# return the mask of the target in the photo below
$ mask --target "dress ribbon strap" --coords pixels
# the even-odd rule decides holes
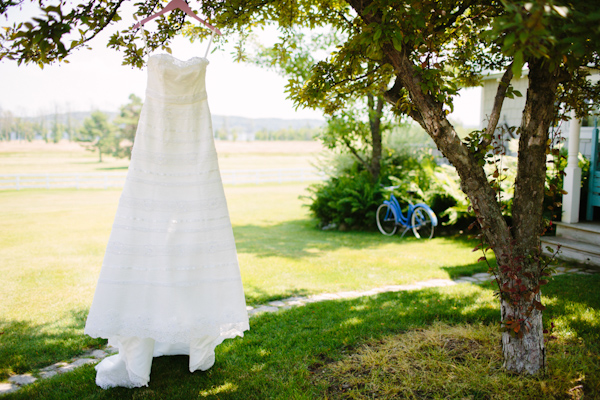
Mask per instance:
[[[215,33],[213,30],[212,33],[210,37],[209,41],[204,58],[207,58],[210,48],[211,44],[212,44]]]

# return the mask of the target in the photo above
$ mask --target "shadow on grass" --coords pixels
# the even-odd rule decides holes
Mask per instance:
[[[489,268],[487,263],[484,261],[476,263],[461,265],[442,267],[440,268],[447,272],[450,279],[455,279],[464,276],[471,276],[475,274],[484,272],[488,272]],[[495,267],[495,257],[487,257],[491,265]]]
[[[480,298],[491,297],[488,290],[473,286],[466,286],[459,290],[452,288],[383,294],[373,297],[315,303],[274,314],[265,314],[252,318],[250,330],[243,339],[227,340],[217,348],[217,363],[208,371],[189,374],[187,357],[163,357],[154,359],[150,387],[131,390],[119,388],[104,391],[92,386],[95,372],[92,367],[84,367],[72,373],[28,386],[7,398],[49,398],[139,399],[144,398],[173,399],[210,398],[217,399],[264,399],[319,398],[323,390],[311,384],[311,372],[326,362],[341,359],[358,346],[366,341],[426,326],[437,320],[453,323],[478,322],[492,323],[497,320],[499,311]]]
[[[482,286],[474,285],[460,285],[444,288],[434,288],[410,292],[386,293],[372,297],[316,303],[272,314],[264,314],[251,319],[251,329],[244,337],[226,341],[217,348],[217,363],[208,371],[189,374],[187,357],[163,357],[154,359],[149,387],[136,389],[115,388],[104,391],[94,385],[95,372],[92,366],[85,366],[72,373],[36,383],[6,397],[8,399],[80,399],[190,399],[194,398],[225,399],[309,399],[322,398],[327,388],[316,376],[325,364],[343,359],[354,353],[362,344],[379,340],[414,329],[425,329],[437,320],[449,324],[496,324],[499,319],[499,306],[492,294],[492,284]],[[569,308],[579,287],[597,288],[600,277],[564,276],[551,283],[546,290],[549,297],[559,296],[552,312],[558,313]],[[568,315],[565,319],[593,353],[598,350],[598,343],[593,341],[592,331],[597,328],[596,321],[583,318],[572,321]],[[590,292],[592,298],[576,304],[593,308],[596,316],[600,307],[600,295]],[[600,369],[592,360],[582,367],[589,376],[598,376]],[[570,278],[575,286],[571,294],[560,297],[560,288]],[[489,387],[478,388],[485,398],[494,397]],[[599,394],[594,386],[585,394]],[[489,365],[492,370],[501,370],[501,365]],[[588,384],[595,385],[597,379],[591,377]]]
[[[56,362],[70,359],[73,354],[81,353],[87,349],[104,345],[106,341],[98,339],[93,339],[83,334],[83,330],[87,316],[88,310],[81,309],[73,311],[57,322],[38,325],[31,324],[26,321],[14,321],[0,320],[0,380],[7,379],[9,375],[30,372],[36,369],[45,367]],[[68,322],[64,322],[65,318]]]
[[[547,286],[543,286],[541,290],[543,295],[549,299],[548,306],[544,314],[546,326],[551,320],[561,316],[570,316],[566,320],[561,322],[569,325],[571,331],[581,336],[600,342],[600,319],[594,317],[588,312],[591,310],[596,310],[600,309],[600,274],[588,276],[566,274],[553,277]]]
[[[426,243],[413,237],[400,238],[399,236],[389,237],[376,232],[367,232],[351,231],[347,232],[331,231],[323,231],[316,228],[313,221],[306,219],[298,219],[284,222],[269,226],[247,225],[233,227],[238,252],[254,254],[260,257],[270,257],[274,256],[292,258],[314,257],[319,253],[314,251],[324,252],[343,248],[356,250],[371,249],[391,244]],[[434,239],[435,240],[450,241],[454,244],[468,248],[472,248],[476,245],[471,239],[455,237]]]
[[[266,291],[260,287],[247,284],[244,285],[246,301],[247,305],[254,305],[265,304],[271,301],[284,299],[292,297],[306,297],[313,293],[308,290],[299,288],[286,290],[282,292],[274,293],[270,291]]]

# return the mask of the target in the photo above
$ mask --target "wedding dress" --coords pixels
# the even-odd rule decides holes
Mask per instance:
[[[188,354],[190,372],[209,369],[215,361],[214,349],[225,339],[243,335],[249,325],[234,239],[218,165],[205,86],[206,58],[193,58],[184,62],[166,54],[152,55],[148,61],[148,80],[146,96],[139,122],[130,165],[110,236],[94,298],[84,332],[93,337],[109,338],[109,343],[117,347],[120,353],[105,359],[97,365],[96,383],[103,388],[118,386],[131,387],[148,386],[153,356]]]

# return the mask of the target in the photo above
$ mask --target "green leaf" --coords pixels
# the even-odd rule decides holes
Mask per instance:
[[[515,52],[515,53],[513,61],[512,70],[514,77],[517,78],[521,77],[522,71],[523,65],[524,67],[523,52],[519,50]]]
[[[382,34],[382,30],[381,29],[377,29],[376,28],[375,33],[373,37],[373,40],[376,41],[380,38]]]
[[[503,46],[505,50],[509,50],[510,48],[514,43],[516,39],[516,37],[515,33],[512,33],[511,31],[511,33],[507,35],[504,41],[504,46]]]

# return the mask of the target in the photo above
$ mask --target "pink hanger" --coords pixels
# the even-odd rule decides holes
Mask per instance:
[[[203,24],[207,27],[214,33],[221,35],[220,30],[199,17],[195,14],[184,0],[171,0],[166,7],[157,13],[148,17],[137,23],[133,27],[133,29],[136,29],[143,25],[147,22],[164,14],[177,8],[183,11],[190,16]]]

